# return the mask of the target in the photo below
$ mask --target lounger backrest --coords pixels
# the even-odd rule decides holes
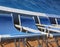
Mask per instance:
[[[51,23],[50,24],[49,18],[45,17],[39,17],[40,21],[40,24],[50,25]]]
[[[60,18],[57,18],[58,25],[60,25]]]
[[[49,19],[51,23],[52,24],[56,24],[56,22],[55,18],[49,17]]]
[[[11,15],[7,16],[2,15],[1,17],[0,15],[0,34],[16,34],[20,32],[14,27],[13,19],[12,21],[12,16]]]
[[[13,18],[14,24],[19,24],[17,25],[21,24],[19,22],[19,18],[18,14],[14,13],[13,16]]]
[[[38,16],[34,16],[34,20],[36,24],[39,24],[39,21]]]
[[[35,22],[33,18],[33,17],[26,16],[22,15],[21,17],[20,15],[21,21],[21,25],[26,27],[30,27],[29,28],[37,30],[37,27],[35,26]]]

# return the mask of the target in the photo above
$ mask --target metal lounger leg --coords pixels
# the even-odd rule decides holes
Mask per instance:
[[[26,38],[22,39],[23,43],[23,46],[26,47]]]
[[[27,46],[32,47],[28,42],[27,40],[26,43]],[[28,31],[25,32],[28,33]],[[26,40],[26,38],[24,39]]]
[[[20,47],[20,40],[19,38],[18,47]]]
[[[46,47],[48,47],[48,39],[47,35],[43,37],[45,38],[42,39],[44,39],[46,43]],[[45,33],[47,31],[47,27],[44,31]],[[49,34],[49,31],[48,32]]]
[[[42,47],[42,46],[39,41],[39,36],[37,39],[38,43],[38,47]]]
[[[55,37],[55,41],[57,45],[57,47],[59,47],[59,45],[57,39]]]
[[[48,37],[45,39],[46,40],[46,47],[50,47],[48,46]],[[47,40],[46,39],[47,39]]]
[[[16,40],[17,39],[14,40],[15,46],[16,47],[20,47],[20,38],[17,45]]]
[[[17,47],[16,40],[17,39],[14,40],[15,46],[16,47]]]

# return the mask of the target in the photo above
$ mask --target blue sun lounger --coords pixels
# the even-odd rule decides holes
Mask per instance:
[[[52,24],[51,24],[51,22],[49,21],[49,18],[46,18],[46,17],[39,17],[39,21],[40,23],[39,24],[42,24],[43,28],[45,28],[45,30],[47,30],[48,31],[48,33],[52,34],[54,39],[55,38],[56,42],[58,41],[56,39],[57,37],[60,37],[60,28],[55,28],[52,24],[54,24],[56,25],[55,22],[52,22]],[[41,25],[37,27],[40,27]],[[58,43],[57,43],[58,44]]]
[[[6,16],[2,15],[1,17],[0,15],[0,42],[6,39],[14,39],[15,40],[19,38],[19,39],[22,38],[35,37],[42,36],[44,34],[42,34],[38,33],[40,34],[30,33],[26,33],[18,31],[14,26],[13,19],[12,21],[12,16],[8,15],[10,16]],[[16,42],[15,41],[15,43],[16,43]],[[25,46],[24,45],[24,47],[25,47]]]
[[[45,34],[42,36],[43,38],[48,34],[41,31],[39,31],[35,24],[34,17],[32,17],[21,15],[20,18],[21,25],[23,29],[25,29],[27,33],[28,33],[28,32],[37,34],[38,32],[41,36],[41,34]]]
[[[25,27],[31,28],[32,29],[37,30],[38,33],[38,29],[35,25],[35,23],[33,17],[25,16],[20,16],[21,20],[21,25]]]
[[[59,32],[60,28],[52,26],[54,25],[51,25],[55,23],[53,22],[57,23],[55,22],[57,21],[52,22],[52,24],[51,23],[49,20],[51,19],[47,18],[44,18],[44,19],[40,17],[39,16],[40,22],[48,31],[49,29],[51,32],[52,30],[53,36],[57,37],[53,34],[56,34],[54,33],[53,32],[56,32],[57,36],[59,35],[60,37],[60,30]],[[42,22],[42,20],[43,20],[43,21]],[[55,25],[56,25],[57,24],[55,24]],[[44,25],[45,25],[46,26],[44,26]]]
[[[39,33],[46,34],[46,33],[39,31],[36,25],[35,24],[34,17],[32,17],[21,15],[23,16],[20,16],[21,21],[20,19],[21,23],[21,27],[22,25],[23,29],[25,29],[29,32],[35,33]]]
[[[48,20],[51,20],[49,21],[50,25],[45,25],[49,28],[46,28],[50,31],[56,32],[60,33],[60,28],[58,24],[57,23],[59,22],[54,19],[56,18],[50,18],[52,19],[49,18]]]

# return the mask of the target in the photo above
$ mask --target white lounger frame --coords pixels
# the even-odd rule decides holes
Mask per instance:
[[[8,13],[14,13],[23,14],[35,16],[39,16],[48,17],[53,17],[60,18],[60,16],[55,14],[49,14],[37,12],[34,12],[25,10],[12,8],[3,6],[0,6],[0,11],[4,11]],[[54,15],[52,16],[49,15]],[[47,16],[47,15],[48,15],[49,16]]]

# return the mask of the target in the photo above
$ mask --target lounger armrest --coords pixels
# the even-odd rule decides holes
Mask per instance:
[[[18,28],[22,28],[22,31],[25,32],[28,30],[24,29],[23,28],[23,27],[19,25],[15,24],[16,27]]]
[[[54,28],[58,28],[60,27],[48,26],[47,28],[45,27],[37,27],[41,29],[46,29],[51,32],[56,32],[60,33],[60,31],[59,30],[51,29]]]
[[[60,33],[60,30],[57,30],[49,28],[47,30],[51,32],[56,32]]]
[[[47,35],[50,35],[50,37],[53,37],[53,35],[48,33],[43,32],[38,30],[36,30],[26,27],[23,26],[22,28],[27,31],[33,33],[39,33]],[[20,27],[22,27],[18,25],[14,25],[19,28]]]
[[[44,27],[45,25],[40,24],[36,24],[37,26]]]
[[[39,31],[34,30],[30,28],[26,27],[23,26],[23,27],[15,24],[15,25],[17,28],[21,28],[21,27],[25,30],[29,32],[34,32],[38,33]]]
[[[37,24],[35,25],[39,25],[41,24]]]
[[[40,29],[47,29],[44,27],[37,27]]]
[[[56,24],[50,25],[46,25],[40,24],[36,24],[37,26],[42,27],[54,28],[60,28],[60,25],[54,25]]]
[[[55,25],[57,24],[53,25],[53,27],[58,28],[60,28],[60,25]]]
[[[14,25],[18,28],[22,28],[22,26],[16,24]]]
[[[36,30],[26,27],[17,25],[15,24],[16,27],[21,28],[22,27],[24,30],[35,33],[40,33],[40,31]]]
[[[35,24],[38,26],[42,26],[42,24]]]

